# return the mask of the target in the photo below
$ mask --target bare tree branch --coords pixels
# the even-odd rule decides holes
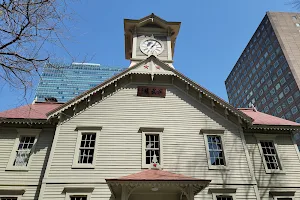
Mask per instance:
[[[66,26],[63,22],[66,16],[65,11],[67,3],[63,0],[0,0],[0,81],[3,81],[16,88],[22,88],[25,92],[28,87],[32,85],[33,75],[40,75],[40,69],[50,58],[49,53],[43,48],[46,43],[56,43],[61,46],[63,46],[58,32],[61,26]]]

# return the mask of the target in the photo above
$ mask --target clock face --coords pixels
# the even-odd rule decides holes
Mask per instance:
[[[147,40],[143,40],[140,45],[140,48],[143,53],[147,55],[158,55],[163,52],[163,47],[161,43],[155,39],[145,39]]]

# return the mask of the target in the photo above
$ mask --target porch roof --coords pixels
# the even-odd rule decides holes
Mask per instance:
[[[114,179],[105,179],[114,197],[120,197],[126,193],[127,197],[123,199],[128,199],[128,195],[134,194],[134,192],[140,193],[148,193],[153,187],[159,189],[160,192],[164,192],[165,189],[170,193],[183,193],[187,196],[189,200],[193,200],[193,197],[209,184],[212,180],[199,179],[192,177],[174,173],[163,170],[150,169],[148,170],[144,170],[140,172],[126,176]]]
[[[115,179],[106,179],[106,181],[204,181],[201,179],[199,179],[187,176],[181,174],[177,174],[163,170],[159,170],[149,169],[148,170],[144,170],[140,172],[133,174],[125,176]]]

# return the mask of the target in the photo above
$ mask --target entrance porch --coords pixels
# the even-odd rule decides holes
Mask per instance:
[[[134,174],[115,179],[105,179],[112,193],[113,197],[117,200],[141,200],[139,199],[148,200],[194,200],[194,196],[198,193],[210,183],[210,180],[204,180],[173,173],[162,170],[156,170],[150,169]]]

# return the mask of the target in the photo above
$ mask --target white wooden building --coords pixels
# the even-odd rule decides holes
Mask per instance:
[[[255,108],[237,109],[175,70],[172,62],[176,39],[180,26],[180,22],[168,22],[152,14],[139,20],[124,20],[126,58],[131,60],[130,68],[70,101],[64,104],[47,102],[37,103],[0,113],[0,200],[114,200],[136,200],[140,199],[177,200],[295,200],[300,199],[300,157],[297,147],[292,140],[292,134],[300,129],[299,124],[258,112]]]

